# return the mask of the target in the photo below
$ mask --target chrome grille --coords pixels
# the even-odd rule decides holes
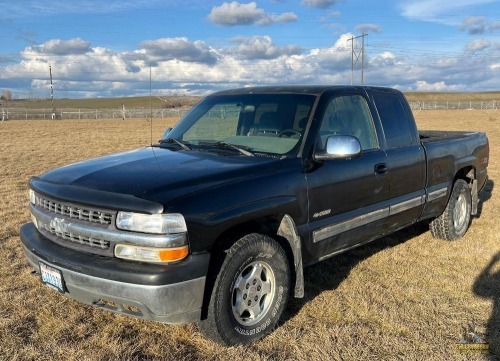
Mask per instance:
[[[56,214],[59,214],[71,218],[76,219],[108,225],[112,223],[113,217],[113,213],[108,212],[89,209],[87,208],[72,206],[51,200],[43,197],[38,194],[35,194],[35,205],[40,208],[47,210]]]
[[[69,240],[70,241],[84,246],[97,247],[101,249],[108,249],[110,246],[110,242],[102,239],[96,239],[87,237],[80,235],[75,235],[69,232],[59,231],[49,225],[45,224],[39,224],[39,227],[44,229],[50,233],[65,240]]]

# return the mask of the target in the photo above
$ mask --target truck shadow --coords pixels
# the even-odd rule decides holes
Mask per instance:
[[[493,302],[493,306],[491,315],[486,326],[486,332],[483,341],[489,345],[490,354],[500,356],[500,268],[498,267],[500,264],[500,252],[497,252],[492,258],[489,263],[478,276],[475,281],[473,286],[473,290],[475,294],[483,298],[491,298]]]
[[[428,222],[423,221],[397,232],[372,242],[368,244],[343,253],[304,269],[305,293],[304,297],[300,299],[295,298],[291,298],[283,319],[285,322],[295,316],[304,305],[315,298],[325,290],[335,290],[349,275],[351,270],[359,263],[385,249],[394,247],[420,235],[428,231]]]
[[[485,186],[483,188],[479,193],[479,197],[478,212],[476,216],[476,217],[480,217],[482,213],[483,207],[483,203],[489,200],[492,196],[492,194],[494,186],[494,181],[490,179],[489,178],[486,182]]]

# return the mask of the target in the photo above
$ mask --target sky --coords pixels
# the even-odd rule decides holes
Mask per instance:
[[[285,84],[361,84],[361,74],[366,85],[390,86],[405,91],[485,91],[500,90],[500,0],[266,0],[244,1],[179,0],[18,0],[0,2],[0,90],[9,90],[15,98],[44,98],[50,96],[50,66],[55,98],[117,97],[139,95],[205,95],[217,90],[250,86]],[[361,55],[364,38],[364,62]]]

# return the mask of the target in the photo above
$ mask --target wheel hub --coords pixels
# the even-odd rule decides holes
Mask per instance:
[[[274,296],[275,288],[275,276],[270,266],[265,261],[257,261],[251,263],[241,271],[237,278],[233,288],[232,307],[233,314],[237,321],[243,325],[250,326],[259,322],[266,315],[270,308]]]
[[[465,224],[467,216],[467,202],[465,196],[462,194],[460,194],[457,199],[457,200],[455,204],[453,215],[453,220],[454,226],[456,230],[460,230]]]

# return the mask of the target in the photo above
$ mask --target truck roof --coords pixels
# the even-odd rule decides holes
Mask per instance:
[[[304,94],[319,95],[328,90],[349,90],[358,89],[356,90],[365,89],[375,89],[381,91],[393,93],[399,93],[398,90],[386,87],[342,85],[281,85],[279,86],[266,86],[250,87],[231,89],[221,91],[211,94],[214,95],[227,95],[250,94]]]

